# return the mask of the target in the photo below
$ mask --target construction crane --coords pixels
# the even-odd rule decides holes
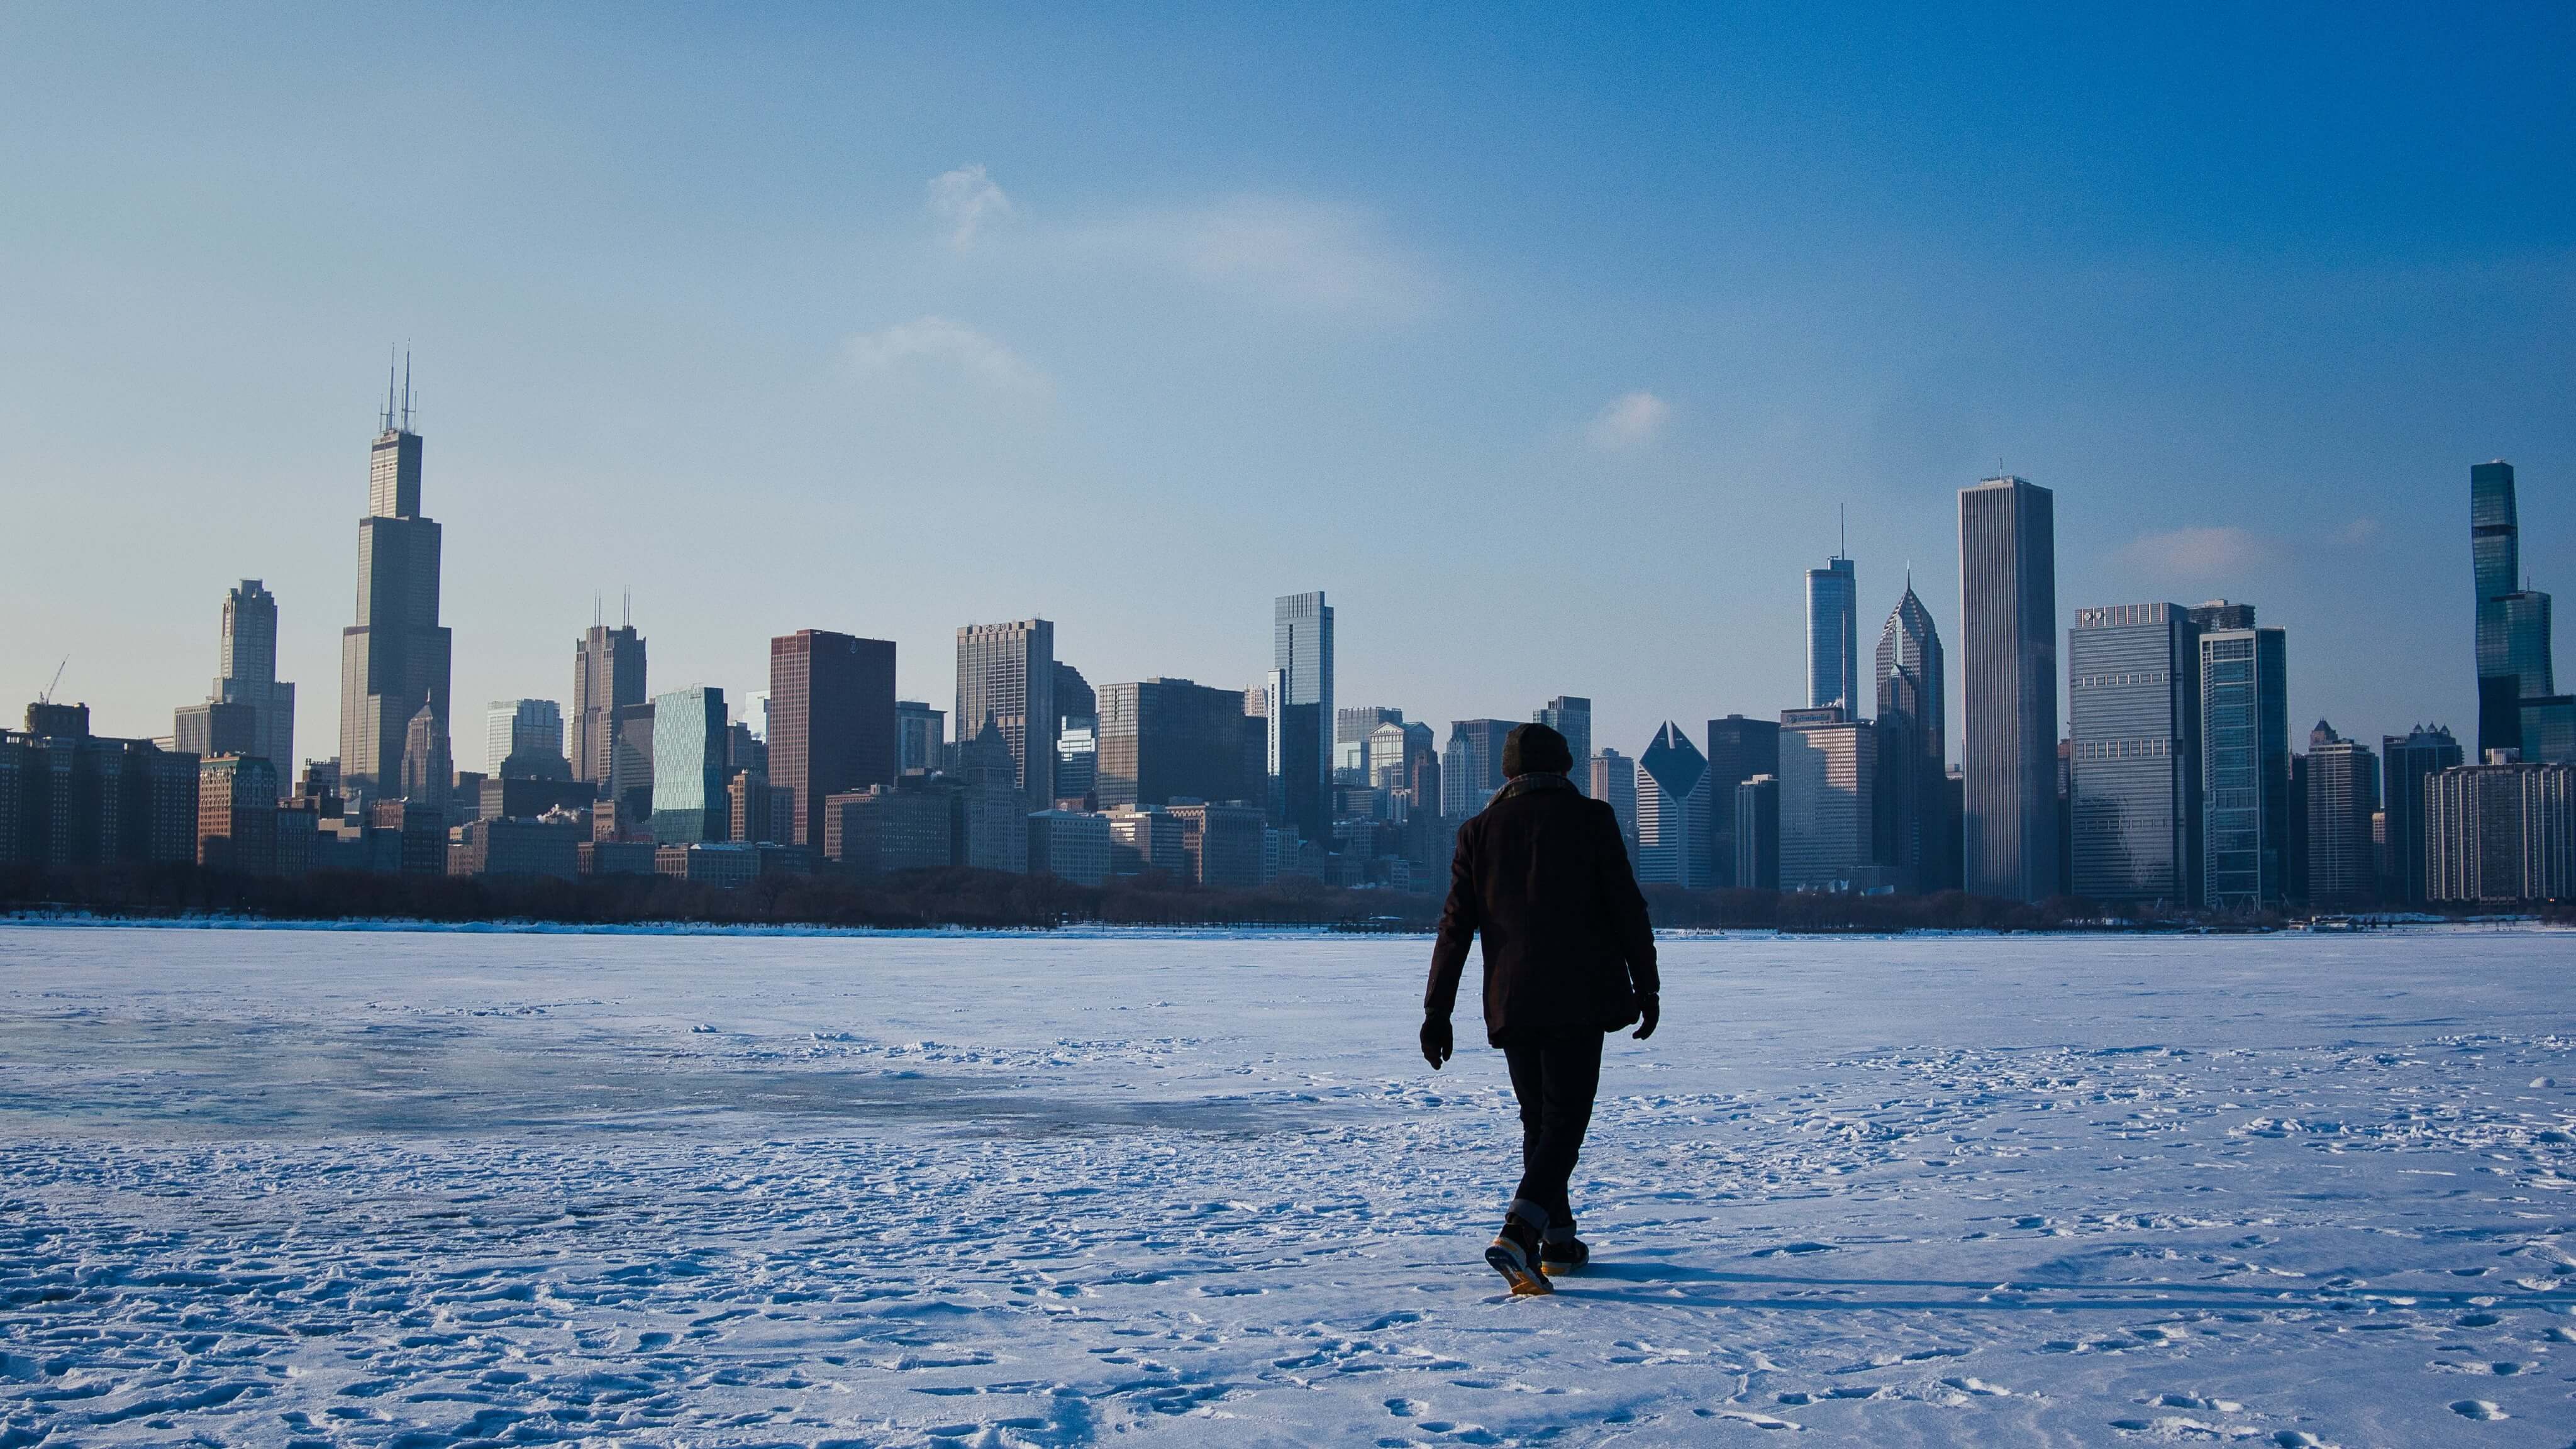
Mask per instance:
[[[45,691],[40,693],[38,703],[51,704],[51,696],[57,687],[68,662],[67,654],[58,665],[56,672]]]

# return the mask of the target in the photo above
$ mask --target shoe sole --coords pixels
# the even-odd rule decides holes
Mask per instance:
[[[1488,1264],[1504,1277],[1515,1296],[1546,1296],[1555,1291],[1542,1274],[1531,1274],[1513,1251],[1500,1242],[1487,1249],[1485,1256]]]
[[[1554,1263],[1541,1260],[1541,1272],[1551,1277],[1572,1275],[1581,1272],[1585,1265],[1581,1263]]]

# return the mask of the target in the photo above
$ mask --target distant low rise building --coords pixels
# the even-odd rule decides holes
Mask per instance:
[[[226,754],[204,760],[200,769],[200,791],[197,811],[198,863],[206,869],[241,875],[277,875],[277,807],[279,795],[276,768],[266,759]]]
[[[1112,837],[1112,872],[1119,875],[1138,875],[1152,870],[1186,878],[1194,872],[1183,847],[1184,826],[1161,806],[1146,807],[1118,806],[1105,813]]]
[[[1262,884],[1263,832],[1267,812],[1250,806],[1175,802],[1164,807],[1165,816],[1180,823],[1181,849],[1187,875],[1199,884],[1218,889],[1252,889]]]
[[[569,880],[580,874],[581,828],[569,820],[494,818],[476,820],[461,828],[449,856],[450,874],[470,876],[541,876]]]
[[[1029,815],[1028,872],[1033,875],[1051,874],[1071,884],[1093,887],[1101,886],[1111,872],[1112,838],[1108,818],[1100,814],[1048,809]]]
[[[955,863],[960,791],[944,780],[909,776],[904,783],[827,796],[822,809],[826,859],[851,874],[870,877],[909,870],[940,869]]]

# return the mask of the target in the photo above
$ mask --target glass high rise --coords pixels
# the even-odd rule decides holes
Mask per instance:
[[[2057,666],[2052,492],[2022,479],[2008,476],[1987,480],[1960,492],[1961,628],[1964,710],[1963,883],[1974,893],[2036,902],[2058,891],[2057,736]]]
[[[2518,512],[2515,471],[2510,463],[2497,460],[2471,466],[2471,535],[2475,614],[2475,650],[2479,707],[2478,746],[2482,759],[2490,750],[2515,749],[2526,759],[2565,758],[2563,751],[2576,751],[2576,722],[2576,702],[2555,695],[2550,594],[2524,587],[2518,545]],[[2528,741],[2523,737],[2527,721],[2543,737]]]
[[[1276,787],[1273,815],[1311,841],[1330,838],[1332,727],[1335,717],[1334,671],[1334,614],[1322,590],[1278,597],[1274,605],[1274,661],[1270,684],[1268,763]]]
[[[1533,714],[1532,721],[1555,730],[1566,739],[1574,765],[1569,777],[1578,790],[1589,793],[1589,772],[1585,764],[1592,756],[1592,701],[1583,697],[1559,696]]]
[[[1854,564],[1848,557],[1836,555],[1823,567],[1806,571],[1807,674],[1809,707],[1840,705],[1857,719],[1861,684],[1857,639],[1857,597]]]
[[[2068,636],[2069,727],[2071,738],[2071,892],[2092,901],[2190,904],[2199,897],[2198,689],[2201,667],[2188,610],[2171,602],[2080,608]]]
[[[2203,904],[2222,910],[2276,904],[2286,897],[2290,859],[2290,767],[2286,712],[2286,653],[2284,632],[2276,627],[2210,630],[2199,638]]]
[[[653,702],[653,753],[651,826],[655,841],[665,844],[728,840],[731,835],[731,803],[726,791],[729,717],[721,688],[694,686],[656,696]]]

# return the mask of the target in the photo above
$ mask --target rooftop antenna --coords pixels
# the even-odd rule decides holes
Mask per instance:
[[[60,662],[54,675],[46,690],[40,694],[38,703],[50,703],[54,692],[58,688],[60,679],[68,662],[68,654]]]
[[[631,586],[624,590],[622,627],[631,629],[632,604],[632,594]]]
[[[394,354],[396,349],[389,344],[388,379],[388,389],[382,414],[382,429],[389,432],[393,430],[396,404]]]
[[[413,398],[410,375],[411,369],[410,353],[406,350],[403,356],[402,416],[403,432],[412,431],[413,411]]]
[[[1838,518],[1839,540],[1837,558],[1848,558],[1847,504],[1838,504]]]
[[[603,622],[601,595],[595,590],[594,595],[594,613],[593,628],[596,629],[602,626]]]

